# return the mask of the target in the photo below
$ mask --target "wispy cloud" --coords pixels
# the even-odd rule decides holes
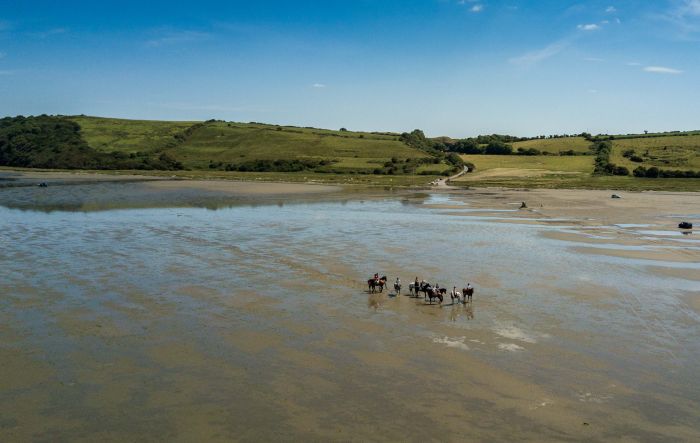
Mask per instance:
[[[641,66],[642,64],[638,62],[630,62],[626,63],[627,66],[638,67],[636,66]]]
[[[682,72],[684,71],[668,67],[658,66],[648,66],[643,68],[643,71],[652,73],[665,74],[671,74],[676,75],[684,73]]]
[[[483,11],[485,7],[483,3],[480,2],[480,0],[459,0],[456,4],[463,5],[472,5],[469,9],[470,12],[475,13],[479,13]]]
[[[67,33],[69,29],[60,27],[58,28],[54,28],[42,31],[37,31],[27,32],[26,35],[32,38],[41,39],[46,39],[46,38],[66,33]]]
[[[683,39],[693,39],[697,33],[700,33],[700,0],[672,0],[673,6],[666,13],[656,16],[661,20],[668,22],[674,29],[676,33],[676,37]]]
[[[577,29],[584,31],[595,31],[601,29],[600,25],[596,24],[578,24]]]
[[[178,44],[202,41],[211,38],[211,34],[204,32],[188,30],[165,30],[163,31],[158,31],[158,36],[145,42],[146,46],[151,47],[159,47]]]
[[[593,57],[588,57],[584,58],[584,61],[593,62],[604,62],[605,60],[601,58]]]
[[[568,42],[560,41],[549,45],[541,49],[529,52],[517,57],[509,59],[510,63],[521,66],[531,66],[557,55],[561,52],[568,46]]]
[[[613,6],[608,6],[605,10],[605,12],[610,14],[618,12],[617,11],[617,9]]]
[[[323,89],[327,87],[325,84],[319,83],[315,83],[311,85],[313,86],[311,87],[319,89]]]

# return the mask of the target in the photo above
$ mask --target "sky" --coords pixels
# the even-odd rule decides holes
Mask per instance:
[[[461,0],[185,1],[60,1],[0,0],[0,115],[77,114],[145,119],[250,121],[318,127],[401,132],[419,128],[431,136],[464,137],[494,133],[528,136],[588,132],[596,134],[700,129],[700,0],[607,0],[603,1],[527,0]]]

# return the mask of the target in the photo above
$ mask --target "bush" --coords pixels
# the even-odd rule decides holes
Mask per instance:
[[[646,177],[646,175],[647,171],[645,167],[641,166],[639,166],[633,171],[633,175],[636,177]]]
[[[492,141],[485,147],[484,153],[488,155],[510,155],[514,152],[512,146],[498,141]]]
[[[649,178],[658,178],[660,173],[660,171],[657,167],[653,166],[646,170],[646,177]]]

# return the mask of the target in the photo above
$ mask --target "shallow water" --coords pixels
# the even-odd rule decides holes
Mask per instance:
[[[213,440],[327,439],[334,440],[517,440],[607,439],[615,435],[644,440],[700,438],[700,387],[696,369],[700,361],[700,313],[687,300],[698,295],[698,282],[677,273],[649,272],[653,269],[698,269],[695,264],[581,253],[576,243],[542,236],[562,229],[531,218],[530,223],[506,223],[507,217],[447,213],[435,204],[468,205],[455,196],[417,194],[294,201],[270,199],[246,205],[239,202],[217,210],[193,207],[153,208],[66,212],[48,202],[52,212],[0,208],[1,274],[0,287],[0,440],[152,439]],[[407,284],[417,276],[449,288],[476,284],[475,300],[469,305],[430,305],[405,295],[367,294],[366,279],[376,271]]]

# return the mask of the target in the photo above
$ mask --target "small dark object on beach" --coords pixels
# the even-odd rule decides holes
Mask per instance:
[[[523,201],[520,207],[520,209],[526,209],[527,207],[526,203]]]
[[[46,182],[42,182],[37,185],[40,187],[44,187],[42,188],[48,187],[48,184]]]
[[[612,194],[611,198],[616,199],[620,199],[621,197],[620,195],[616,194]]]
[[[693,228],[693,224],[689,222],[684,221],[680,223],[679,223],[678,227],[681,229],[691,229]]]

